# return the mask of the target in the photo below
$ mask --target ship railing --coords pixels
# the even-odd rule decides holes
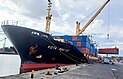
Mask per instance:
[[[18,25],[18,21],[12,20],[5,20],[0,24],[3,25],[12,25],[17,26]]]

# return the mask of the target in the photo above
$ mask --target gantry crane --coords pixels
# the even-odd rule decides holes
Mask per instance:
[[[99,14],[106,5],[110,0],[107,0],[102,6],[94,15],[86,24],[80,31],[80,22],[77,21],[76,24],[76,36],[78,36],[84,32],[85,30],[89,25]]]

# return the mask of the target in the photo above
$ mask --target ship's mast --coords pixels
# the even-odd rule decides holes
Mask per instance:
[[[47,8],[48,12],[48,15],[46,17],[46,27],[45,32],[48,33],[50,32],[50,24],[52,15],[50,14],[51,10],[51,4],[52,4],[50,0],[48,0],[48,10]]]

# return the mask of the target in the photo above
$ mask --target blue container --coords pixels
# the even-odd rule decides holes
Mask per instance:
[[[95,52],[98,52],[96,48],[95,47]]]
[[[69,41],[66,39],[68,38],[64,36],[60,36],[60,39],[64,39],[64,41]]]
[[[98,51],[96,47],[95,49],[95,53],[98,53]]]
[[[77,39],[78,41],[82,41],[82,36],[78,36]]]
[[[95,48],[94,46],[93,51],[95,54]]]
[[[72,36],[67,36],[67,40],[72,41]]]
[[[95,56],[98,57],[98,55],[99,54],[95,53]]]
[[[93,54],[93,48],[94,47],[90,46],[90,50]]]
[[[66,41],[72,41],[72,36],[60,36],[60,38],[65,40]]]
[[[82,42],[82,47],[85,48],[87,47],[87,42]]]
[[[88,38],[87,42],[90,44],[90,39]]]
[[[92,50],[90,48],[90,42],[88,42],[88,49]]]
[[[95,51],[95,55],[97,58],[98,54],[98,51],[96,47]]]
[[[84,48],[86,48],[90,49],[90,44],[87,42],[82,42],[82,45],[80,45]]]
[[[76,47],[77,47],[76,44],[78,43],[76,41],[72,41],[72,45]]]
[[[88,41],[88,37],[86,36],[82,36],[82,42],[84,42]]]
[[[67,36],[63,36],[62,38],[66,41],[68,41]]]
[[[59,39],[60,39],[60,36],[57,36],[54,38]]]
[[[62,36],[60,36],[60,39],[64,39],[64,37]]]
[[[94,52],[94,44],[90,44],[91,50],[92,51]]]
[[[89,44],[93,47],[94,47],[94,44]]]
[[[93,52],[91,50],[90,53],[91,57],[93,54]]]
[[[55,36],[52,36],[53,39],[55,39]]]

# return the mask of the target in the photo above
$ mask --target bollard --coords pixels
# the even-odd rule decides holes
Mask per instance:
[[[76,66],[79,66],[78,62],[77,64],[76,62]]]
[[[59,64],[56,64],[56,70],[59,70],[60,68]]]
[[[52,75],[52,72],[51,74],[49,67],[46,74],[47,75]]]
[[[34,77],[34,70],[32,70],[31,77],[33,79]]]

